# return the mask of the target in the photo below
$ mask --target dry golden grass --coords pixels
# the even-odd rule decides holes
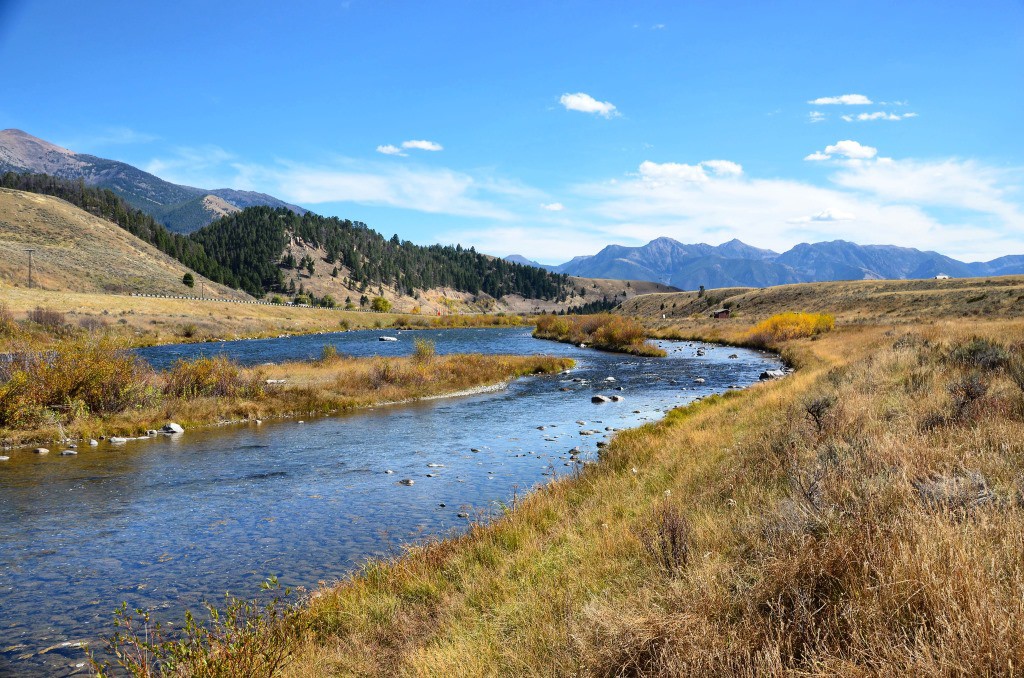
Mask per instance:
[[[67,322],[73,326],[92,323],[104,325],[136,346],[170,343],[269,337],[282,335],[307,334],[353,329],[404,327],[519,325],[523,320],[517,316],[475,315],[436,317],[307,308],[284,305],[239,304],[189,299],[165,299],[6,287],[0,282],[0,300],[16,320],[23,321],[35,307],[66,313]],[[0,332],[0,351],[4,351],[3,336]]]
[[[181,295],[194,293],[181,282],[188,268],[113,223],[94,216],[58,198],[0,188],[0,282],[27,285],[27,248],[33,248],[33,284],[43,289],[101,293],[107,292]],[[195,273],[196,295],[201,283],[205,284],[207,296],[215,298],[250,299],[248,295],[212,282]]]
[[[456,539],[428,544],[392,561],[371,563],[353,578],[313,594],[296,629],[299,650],[286,675],[793,675],[1010,674],[1024,661],[1024,523],[1021,519],[1024,461],[1024,392],[1019,379],[1024,322],[990,321],[971,325],[942,321],[918,328],[851,327],[782,345],[800,369],[793,376],[672,412],[664,421],[619,434],[599,463],[528,496],[502,518]],[[965,399],[964,383],[982,383]]]
[[[656,326],[680,328],[708,332],[707,318],[711,311],[725,306],[731,310],[733,318],[715,320],[713,326],[723,328],[745,328],[772,315],[786,311],[830,313],[841,323],[859,323],[914,324],[944,318],[999,318],[1024,316],[1024,275],[971,279],[854,281],[798,284],[764,288],[732,288],[709,290],[702,297],[696,292],[687,292],[643,295],[627,301],[622,305],[622,313],[652,320]]]
[[[291,362],[246,369],[222,357],[179,362],[166,372],[157,374],[108,336],[64,339],[48,347],[48,351],[21,350],[13,363],[0,364],[0,443],[13,445],[54,440],[94,438],[104,435],[136,436],[174,421],[188,428],[224,422],[290,416],[327,415],[368,406],[450,394],[507,381],[523,375],[561,371],[573,365],[572,359],[531,356],[433,355],[432,346],[419,346],[415,355],[407,358],[347,358],[326,347],[323,359],[315,362]]]
[[[634,319],[610,314],[597,314],[582,316],[566,316],[544,315],[537,317],[534,337],[567,343],[592,346],[599,349],[636,355],[665,357],[665,351],[647,342],[647,331],[642,324]]]

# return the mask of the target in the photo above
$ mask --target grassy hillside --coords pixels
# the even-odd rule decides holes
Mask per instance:
[[[683,292],[642,296],[626,301],[621,308],[623,313],[644,317],[659,325],[700,327],[712,309],[730,308],[732,319],[716,321],[715,325],[722,328],[737,327],[786,311],[828,312],[843,322],[915,324],[941,318],[1018,318],[1024,316],[1024,276],[1001,277],[936,280],[853,281],[799,284],[765,288],[729,288],[708,290],[702,297],[696,292]]]
[[[191,271],[184,265],[114,224],[89,214],[58,198],[0,188],[0,280],[27,286],[28,257],[24,250],[33,247],[33,283],[44,289],[74,290],[78,292],[130,292],[177,295],[194,293],[182,283],[183,274]],[[196,289],[204,282],[207,296],[222,298],[243,299],[249,296],[194,274]]]

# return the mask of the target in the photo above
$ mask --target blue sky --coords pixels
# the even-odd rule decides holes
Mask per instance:
[[[72,149],[129,162],[169,180],[209,188],[230,187],[264,191],[323,213],[365,221],[377,230],[421,243],[460,242],[497,255],[517,253],[554,264],[613,243],[637,245],[659,236],[715,244],[734,238],[780,251],[800,242],[837,239],[920,247],[971,260],[1024,253],[1024,5],[1020,2],[368,2],[233,3],[31,2],[0,0],[0,128],[15,127]]]

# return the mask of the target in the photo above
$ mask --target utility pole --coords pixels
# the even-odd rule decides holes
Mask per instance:
[[[33,285],[32,280],[32,254],[36,249],[26,249],[25,251],[27,252],[29,257],[28,270],[28,286],[31,290]]]
[[[201,298],[205,300],[205,282],[201,280]]]

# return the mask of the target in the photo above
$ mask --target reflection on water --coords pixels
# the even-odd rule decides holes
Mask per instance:
[[[398,342],[378,342],[374,332],[144,349],[139,353],[158,366],[202,352],[225,352],[248,364],[317,356],[325,343],[351,355],[408,355],[415,337],[434,339],[438,352],[543,353],[572,356],[579,364],[570,374],[520,379],[504,391],[370,410],[338,417],[190,431],[182,436],[81,450],[75,457],[41,456],[15,450],[0,472],[0,674],[72,674],[83,660],[79,649],[51,647],[67,641],[96,640],[110,632],[111,612],[121,602],[156,610],[158,618],[177,621],[186,607],[197,608],[202,600],[216,601],[227,591],[248,597],[267,576],[277,575],[285,585],[310,587],[345,575],[366,558],[392,553],[400,543],[465,527],[459,513],[488,516],[504,500],[577,467],[568,452],[579,445],[585,459],[596,457],[596,443],[620,429],[657,419],[666,411],[701,395],[753,382],[762,370],[778,366],[773,356],[729,348],[711,348],[699,358],[691,345],[665,342],[669,358],[637,358],[535,340],[523,328],[402,332]],[[623,395],[623,402],[595,405],[589,401],[594,393]],[[402,478],[416,481],[411,487],[397,484]]]

